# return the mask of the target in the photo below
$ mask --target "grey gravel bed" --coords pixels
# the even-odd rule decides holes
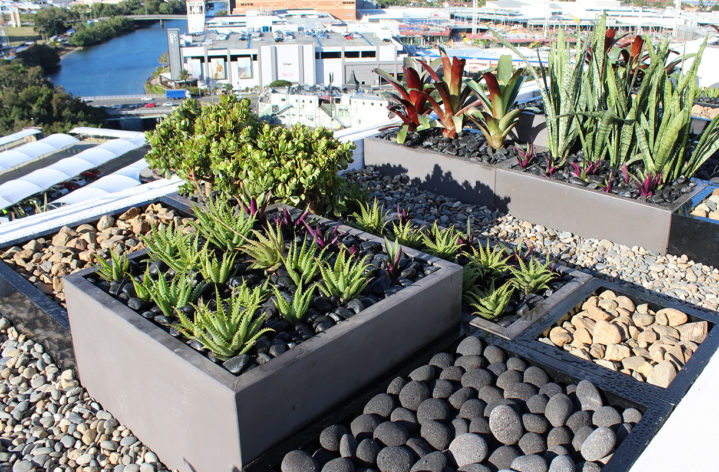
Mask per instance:
[[[167,470],[150,451],[98,404],[92,400],[70,371],[60,371],[40,345],[18,333],[4,317],[0,319],[0,472],[47,471],[77,471],[150,472]],[[669,255],[663,256],[636,247],[632,248],[602,240],[581,238],[566,232],[559,232],[490,211],[486,208],[467,204],[420,190],[398,177],[388,179],[371,169],[347,173],[351,178],[368,184],[371,198],[376,196],[387,208],[409,207],[414,218],[446,225],[456,224],[464,229],[468,219],[481,236],[517,243],[521,241],[531,242],[538,251],[611,280],[621,280],[713,310],[719,306],[719,271],[715,268],[693,262],[682,256]]]

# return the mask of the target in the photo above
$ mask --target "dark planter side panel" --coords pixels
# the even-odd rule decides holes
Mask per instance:
[[[491,206],[495,201],[495,169],[491,166],[462,159],[427,150],[408,147],[378,138],[366,138],[364,142],[364,153],[365,165],[377,167],[383,175],[395,176],[404,174],[410,178],[413,185],[432,192],[469,203]]]
[[[678,255],[686,254],[692,260],[719,267],[719,221],[691,215],[691,211],[713,193],[719,186],[715,184],[710,184],[697,194],[681,208],[672,215],[672,226],[670,236],[668,252]]]

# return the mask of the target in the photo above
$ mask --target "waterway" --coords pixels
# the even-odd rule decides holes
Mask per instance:
[[[47,77],[56,85],[61,85],[66,91],[79,96],[103,96],[110,95],[143,94],[145,82],[159,65],[158,59],[161,54],[167,51],[166,28],[180,28],[181,34],[187,32],[187,20],[170,20],[137,29],[133,32],[120,36],[102,44],[79,50],[63,57],[59,71]]]

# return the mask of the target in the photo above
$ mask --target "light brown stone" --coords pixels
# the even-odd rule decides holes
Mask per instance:
[[[613,300],[617,297],[616,293],[611,290],[607,289],[602,292],[599,296],[600,299]]]
[[[598,299],[596,296],[593,296],[589,298],[582,304],[581,308],[584,312],[585,311],[590,307],[598,307],[597,303]]]
[[[132,207],[120,215],[118,218],[121,221],[128,221],[136,217],[140,214],[140,209],[137,207]]]
[[[114,226],[115,221],[113,217],[109,215],[105,215],[100,218],[100,219],[97,224],[97,230],[100,231],[105,231]]]
[[[646,329],[638,334],[637,339],[638,343],[643,343],[647,345],[653,343],[657,341],[658,337],[656,332],[650,329]]]
[[[576,341],[583,344],[591,344],[592,342],[592,337],[590,333],[585,328],[581,328],[576,330],[574,334],[574,341]]]
[[[602,308],[598,307],[593,307],[591,306],[586,309],[586,313],[588,317],[596,321],[603,321],[611,319],[613,317],[609,313],[605,312]]]
[[[596,323],[594,320],[585,317],[575,316],[572,320],[572,324],[578,329],[585,329],[591,333],[593,330]]]
[[[631,355],[631,351],[628,347],[621,344],[612,344],[607,346],[606,351],[604,357],[605,360],[614,361],[620,361],[625,358],[629,357]]]
[[[674,327],[684,324],[688,321],[688,316],[684,313],[676,309],[672,308],[663,308],[656,313],[657,317],[661,315],[667,318],[668,325]]]
[[[622,339],[620,329],[615,325],[605,321],[598,321],[595,326],[593,332],[593,339],[595,343],[600,343],[605,345],[616,344],[620,343]]]
[[[595,363],[601,366],[609,369],[613,371],[618,371],[619,368],[617,363],[616,363],[602,359],[596,359]]]
[[[572,337],[569,332],[565,329],[561,327],[555,327],[550,331],[549,336],[550,340],[557,346],[562,347],[566,344],[572,341]]]
[[[621,359],[622,365],[625,369],[634,370],[638,369],[642,364],[646,363],[646,359],[640,356],[632,356]]]
[[[633,301],[629,298],[627,296],[621,295],[622,296],[618,296],[615,300],[619,307],[620,307],[629,311],[630,312],[634,312],[634,311],[636,307]]]
[[[646,377],[650,374],[653,369],[653,365],[649,362],[645,362],[645,363],[639,366],[636,370],[636,372],[639,372],[642,376]]]
[[[598,302],[599,307],[603,309],[606,312],[611,314],[614,313],[618,306],[618,304],[612,299],[607,299],[601,298]]]
[[[659,343],[655,343],[648,347],[651,358],[654,362],[660,362],[664,360],[664,355],[666,351],[665,346]]]
[[[667,388],[675,377],[677,372],[674,366],[671,362],[663,361],[654,366],[652,370],[647,377],[647,382],[660,387]]]
[[[672,338],[678,341],[680,337],[678,330],[672,327],[663,325],[656,324],[652,326],[652,330],[656,331],[662,340],[668,337]]]
[[[591,345],[589,350],[589,354],[596,359],[603,359],[606,351],[606,348],[603,344],[595,343]]]
[[[677,327],[678,333],[679,331],[681,341],[690,341],[699,344],[705,339],[708,332],[708,325],[707,321],[687,323]]]
[[[648,304],[644,303],[637,306],[636,307],[636,312],[643,314],[648,314],[649,312],[649,308]]]
[[[650,325],[654,323],[655,319],[652,315],[640,313],[638,311],[632,316],[632,320],[637,327],[645,327]]]

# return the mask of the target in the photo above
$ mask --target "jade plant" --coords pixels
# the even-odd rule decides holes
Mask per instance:
[[[319,265],[323,283],[320,288],[323,293],[328,296],[335,296],[344,304],[357,297],[369,283],[371,279],[367,276],[368,264],[368,256],[358,259],[353,256],[348,254],[347,250],[341,249],[337,255],[334,264],[326,262]]]
[[[220,297],[219,291],[216,287],[216,301],[193,305],[195,318],[191,319],[180,310],[176,310],[179,322],[174,327],[187,337],[196,340],[213,353],[215,357],[223,361],[247,352],[256,342],[259,337],[273,330],[263,326],[265,318],[264,314],[259,313],[259,303],[248,303],[239,296],[235,294],[224,300]]]

